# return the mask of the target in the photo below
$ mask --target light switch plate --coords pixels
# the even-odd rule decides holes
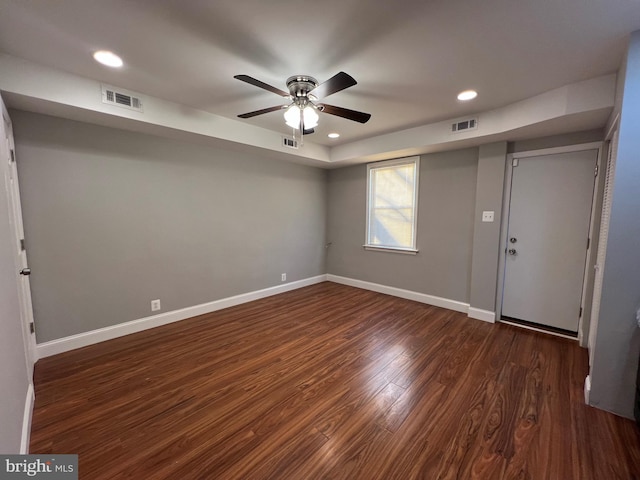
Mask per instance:
[[[482,216],[482,222],[493,222],[494,220],[494,211],[483,211]]]

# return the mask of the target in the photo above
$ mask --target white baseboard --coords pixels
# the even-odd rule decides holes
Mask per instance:
[[[35,395],[33,383],[29,383],[27,394],[25,400],[25,404],[23,416],[23,420],[20,449],[20,454],[28,454],[29,452],[30,437],[33,411],[35,400]]]
[[[495,323],[495,319],[496,317],[495,312],[485,310],[472,307],[469,307],[468,312],[468,317],[492,323]]]
[[[423,303],[465,313],[469,312],[469,304],[444,298],[421,293],[359,280],[328,274],[327,280],[333,282],[386,294]]]
[[[330,274],[313,277],[223,299],[135,320],[42,343],[37,345],[37,358],[43,358],[160,326],[245,303],[326,281],[347,285],[424,303],[468,314],[470,318],[491,322],[495,322],[495,313],[471,307],[467,303],[403,289]]]
[[[70,336],[36,345],[38,358],[43,358],[112,339],[208,313],[278,294],[326,281],[328,277],[324,274],[313,277],[260,290],[218,300],[198,305],[155,315],[99,329]]]

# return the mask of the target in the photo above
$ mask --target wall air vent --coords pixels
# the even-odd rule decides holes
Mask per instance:
[[[143,111],[143,105],[141,99],[136,95],[119,88],[118,89],[106,85],[102,85],[102,102],[108,104],[115,105],[141,112]]]
[[[453,123],[451,129],[452,133],[456,133],[471,130],[477,129],[478,122],[478,118],[472,118],[468,119],[462,120]]]
[[[283,146],[294,149],[298,149],[298,142],[292,137],[283,136]]]

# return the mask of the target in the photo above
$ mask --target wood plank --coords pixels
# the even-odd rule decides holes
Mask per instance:
[[[435,479],[640,479],[640,436],[635,423],[583,405],[582,385],[588,369],[586,352],[573,342],[500,324],[492,325],[467,318],[464,314],[346,286],[326,282],[38,361],[35,374],[36,399],[30,448],[31,453],[79,453],[81,479],[145,478],[224,479],[311,478],[380,480]]]

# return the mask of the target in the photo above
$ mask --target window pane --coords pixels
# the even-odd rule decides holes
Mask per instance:
[[[411,163],[370,169],[369,228],[368,244],[372,245],[413,248],[415,217],[414,192],[416,176],[416,162]]]

